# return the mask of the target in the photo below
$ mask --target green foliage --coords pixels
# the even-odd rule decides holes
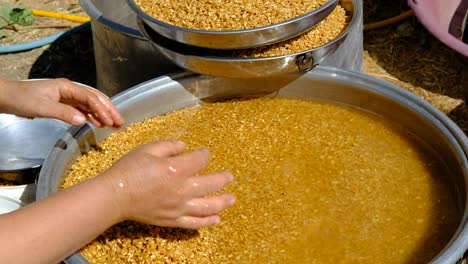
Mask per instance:
[[[26,26],[34,24],[34,17],[31,9],[21,6],[16,6],[10,3],[0,3],[0,39],[6,36],[5,32],[2,29],[7,26],[16,24],[22,26]]]

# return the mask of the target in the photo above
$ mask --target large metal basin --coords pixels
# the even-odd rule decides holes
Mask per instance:
[[[418,97],[389,83],[361,74],[320,66],[305,74],[291,74],[265,79],[226,79],[183,73],[158,78],[134,87],[114,97],[113,101],[126,119],[128,124],[142,121],[146,118],[201,103],[205,100],[217,100],[237,96],[249,96],[254,94],[277,95],[284,97],[297,97],[323,100],[350,105],[373,112],[397,122],[433,147],[442,157],[454,173],[450,176],[458,195],[459,205],[464,211],[463,217],[455,234],[444,250],[434,259],[432,263],[455,263],[462,259],[468,244],[467,213],[467,199],[468,163],[466,154],[468,150],[468,140],[463,132],[448,118],[432,106]],[[47,158],[40,173],[37,192],[37,199],[41,199],[57,191],[62,180],[78,157],[113,132],[109,129],[97,129],[89,125],[70,130],[61,138]],[[68,258],[67,263],[87,263],[78,253]]]

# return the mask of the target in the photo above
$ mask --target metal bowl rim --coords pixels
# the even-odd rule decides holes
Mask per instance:
[[[328,8],[332,5],[335,5],[340,0],[329,0],[324,4],[313,10],[304,14],[281,22],[260,27],[246,29],[232,30],[226,30],[222,31],[210,30],[192,29],[173,25],[159,20],[149,15],[145,12],[136,4],[134,0],[128,0],[128,3],[131,9],[132,9],[136,12],[138,16],[153,23],[172,30],[183,31],[189,33],[210,34],[217,35],[237,34],[259,32],[257,31],[265,30],[298,22],[310,16],[313,16]],[[311,28],[316,25],[315,23]]]
[[[227,61],[232,62],[253,62],[275,60],[280,59],[284,59],[290,57],[295,57],[307,53],[312,53],[333,46],[338,42],[342,41],[358,24],[358,19],[360,15],[361,11],[354,8],[356,0],[353,0],[353,11],[351,20],[343,31],[335,38],[327,43],[310,49],[289,54],[266,57],[245,58],[231,57],[209,56],[205,56],[185,54],[166,47],[165,46],[161,46],[156,43],[152,41],[148,34],[144,28],[143,23],[144,23],[141,18],[137,19],[138,26],[140,27],[140,31],[146,39],[147,39],[155,46],[160,49],[166,49],[172,52],[183,56],[187,58],[194,58],[201,59],[206,61],[225,62]]]

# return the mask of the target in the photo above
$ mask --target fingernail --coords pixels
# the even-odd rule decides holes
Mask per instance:
[[[185,143],[182,141],[175,141],[175,145],[176,144],[182,147],[185,147]]]
[[[103,97],[99,96],[98,95],[98,100],[106,106],[107,106],[107,102]]]
[[[74,115],[72,118],[71,124],[72,123],[74,125],[83,125],[86,121],[86,120],[83,116],[79,115]]]
[[[114,126],[114,122],[112,118],[108,117],[109,118],[105,118],[106,120],[107,125],[110,127]]]
[[[115,125],[110,128],[114,131],[118,131],[121,127],[122,126],[117,126]]]
[[[231,205],[235,204],[236,200],[237,199],[233,196],[229,199],[228,203]]]
[[[200,148],[199,150],[200,152],[209,153],[209,150],[206,148]]]
[[[228,173],[228,178],[229,182],[235,181],[234,180],[234,176],[230,173],[228,171],[227,175]]]
[[[101,115],[100,115],[97,113],[95,113],[95,116],[107,125],[107,126],[112,127],[114,125],[114,121],[113,120],[108,114],[109,113],[104,113]]]

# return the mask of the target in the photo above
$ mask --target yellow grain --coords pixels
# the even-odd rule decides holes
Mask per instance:
[[[280,98],[270,99],[258,99],[212,103],[185,109],[148,119],[111,135],[94,150],[80,157],[65,180],[65,188],[101,173],[120,157],[139,145],[161,139],[184,140],[189,148],[208,147],[212,154],[212,161],[203,173],[225,170],[233,172],[237,180],[226,189],[238,196],[238,202],[222,215],[223,222],[219,225],[197,231],[158,227],[129,222],[117,224],[80,251],[92,263],[426,263],[444,247],[456,228],[460,217],[448,177],[450,172],[438,157],[428,146],[399,126],[374,115],[334,104]]]
[[[238,0],[230,0],[226,1],[216,0],[187,1],[177,0],[164,0],[160,1],[148,0],[137,0],[136,3],[146,13],[163,22],[181,27],[194,29],[211,30],[233,30],[254,28],[274,24],[291,19],[312,11],[327,2],[327,0],[264,0],[260,1]]]

